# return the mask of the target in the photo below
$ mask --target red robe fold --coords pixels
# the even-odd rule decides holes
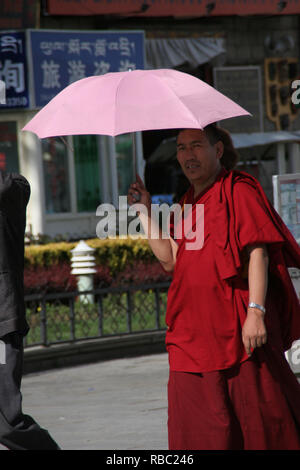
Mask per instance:
[[[266,302],[267,311],[265,319],[269,337],[269,342],[281,350],[289,349],[293,341],[300,338],[300,305],[288,272],[287,267],[300,268],[300,248],[287,228],[267,199],[258,181],[247,173],[223,169],[213,184],[207,188],[193,200],[193,186],[180,201],[193,204],[193,215],[196,215],[196,204],[204,204],[204,243],[202,248],[197,250],[186,250],[186,243],[191,241],[184,236],[176,238],[179,228],[171,225],[170,232],[178,244],[177,259],[168,296],[166,319],[168,330],[166,336],[166,344],[169,356],[171,370],[191,372],[204,372],[225,369],[248,359],[242,340],[241,331],[246,317],[249,298],[248,282],[244,275],[245,271],[245,247],[263,242],[267,245],[269,256],[269,284]],[[195,219],[192,230],[196,231]]]
[[[217,181],[215,189],[216,219],[217,226],[215,232],[216,257],[222,279],[226,279],[237,275],[242,266],[241,251],[247,244],[256,243],[267,243],[269,255],[269,272],[271,276],[270,283],[276,283],[276,297],[278,297],[278,287],[284,302],[280,312],[278,312],[277,303],[273,306],[277,311],[280,321],[282,347],[286,350],[290,348],[293,342],[300,337],[300,307],[298,298],[293,285],[287,267],[294,267],[300,269],[300,248],[293,236],[267,198],[260,184],[255,178],[244,172],[233,171],[224,173],[224,176]],[[234,198],[239,198],[239,187],[248,185],[247,191],[248,195],[243,201],[237,203]],[[237,206],[246,214],[243,228],[239,225],[238,214],[234,215]],[[257,233],[251,235],[252,230]],[[249,197],[252,192],[253,198]]]
[[[230,449],[257,450],[300,449],[300,387],[284,356],[284,350],[289,349],[293,341],[300,338],[300,304],[288,272],[288,267],[300,268],[300,249],[290,232],[269,202],[256,179],[245,173],[223,169],[214,183],[193,199],[193,186],[189,189],[180,202],[193,204],[193,231],[197,233],[196,226],[197,204],[204,204],[204,242],[201,249],[187,250],[188,234],[176,238],[181,228],[171,223],[170,233],[178,243],[177,259],[168,296],[166,320],[167,324],[166,345],[169,353],[170,373],[168,388],[169,407],[168,414],[169,448],[186,450],[207,449],[226,450]],[[267,344],[255,350],[249,360],[242,341],[242,327],[246,318],[249,295],[247,273],[248,269],[245,247],[263,243],[267,245],[269,258],[269,275],[265,321],[268,335]]]

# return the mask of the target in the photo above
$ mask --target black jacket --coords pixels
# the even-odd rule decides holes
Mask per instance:
[[[13,173],[6,173],[0,170],[0,337],[14,331],[19,331],[26,334],[28,330],[28,326],[25,317],[24,290],[24,240],[26,221],[26,209],[30,195],[30,186],[27,180],[23,176]]]

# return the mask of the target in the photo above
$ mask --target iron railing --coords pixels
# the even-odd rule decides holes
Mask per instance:
[[[25,347],[41,345],[47,346],[53,344],[77,341],[90,338],[95,338],[165,329],[165,314],[168,290],[170,282],[150,284],[136,286],[132,285],[123,287],[96,289],[92,291],[78,292],[80,291],[52,294],[34,294],[25,296],[26,316],[30,329],[24,343]]]

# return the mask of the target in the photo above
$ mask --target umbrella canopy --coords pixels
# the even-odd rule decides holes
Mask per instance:
[[[250,113],[203,81],[188,74],[170,69],[159,69],[155,70],[138,70],[123,72],[114,72],[99,76],[93,76],[79,80],[68,86],[58,94],[45,106],[31,120],[22,130],[34,132],[41,138],[70,135],[84,135],[97,134],[115,136],[121,134],[138,131],[178,128],[203,128],[208,124],[229,118],[245,115],[250,115]]]

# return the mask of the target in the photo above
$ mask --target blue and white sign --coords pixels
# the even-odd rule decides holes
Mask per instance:
[[[1,92],[1,98],[0,109],[11,108],[25,108],[29,107],[29,98],[27,72],[26,53],[26,40],[24,32],[7,31],[7,32],[0,32],[0,70]]]
[[[31,59],[34,82],[33,88],[36,107],[41,107],[48,103],[57,93],[73,82],[92,75],[101,75],[106,73],[138,69],[144,69],[144,31],[108,31],[100,32],[62,31],[30,30]]]

